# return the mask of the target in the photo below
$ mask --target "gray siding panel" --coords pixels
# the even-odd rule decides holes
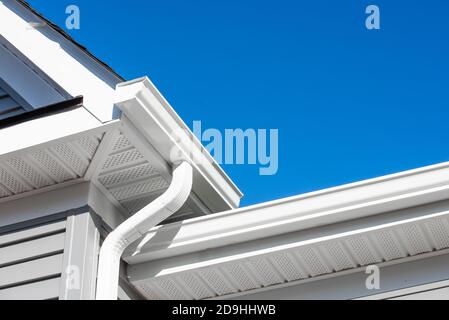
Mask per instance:
[[[0,247],[4,247],[11,244],[41,237],[57,233],[64,232],[66,227],[66,220],[55,222],[48,224],[42,225],[30,228],[8,233],[0,236]],[[0,231],[1,234],[1,228]]]
[[[61,233],[23,242],[0,248],[0,267],[19,263],[24,261],[31,260],[41,257],[63,252],[65,233]]]
[[[61,221],[59,217],[58,220],[37,221],[33,224],[23,223],[9,226],[6,228],[0,228],[0,299],[54,299],[59,297],[59,288],[61,280],[63,255],[64,250],[66,226],[66,220]]]
[[[59,288],[60,278],[55,278],[23,285],[14,287],[8,289],[0,290],[0,300],[13,300],[17,299],[36,300],[42,300],[57,299],[59,294]]]
[[[62,253],[56,255],[52,256],[4,267],[0,269],[0,288],[15,286],[20,284],[55,277],[61,276],[61,272],[63,257]]]
[[[25,110],[20,104],[9,95],[5,92],[5,90],[0,87],[0,119],[2,119],[10,117],[24,112]]]
[[[100,239],[100,234],[97,227],[98,217],[86,207],[71,210],[61,215],[49,216],[45,219],[37,219],[0,227],[0,299],[55,299],[74,300],[95,299],[97,263]]]
[[[9,96],[5,96],[0,98],[0,113],[2,113],[6,111],[11,109],[20,108],[20,105],[14,100]]]

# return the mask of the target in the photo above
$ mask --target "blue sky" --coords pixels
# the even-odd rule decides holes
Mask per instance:
[[[203,128],[254,128],[279,128],[279,170],[275,176],[259,176],[258,166],[238,165],[223,165],[226,171],[245,194],[241,205],[252,204],[405,170],[449,160],[449,27],[448,20],[449,4],[448,0],[411,1],[332,1],[196,0],[146,1],[82,0],[60,1],[29,0],[30,4],[60,26],[65,26],[65,7],[70,4],[78,5],[81,11],[81,29],[69,31],[74,38],[127,79],[148,75],[191,128],[194,120],[201,120]],[[366,30],[365,25],[365,8],[370,4],[378,5],[381,12],[381,30]]]

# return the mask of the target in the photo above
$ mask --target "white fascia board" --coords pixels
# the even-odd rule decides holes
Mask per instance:
[[[172,163],[179,161],[187,161],[194,167],[194,176],[193,191],[214,213],[238,207],[242,193],[203,147],[196,137],[154,86],[147,77],[119,84],[116,90],[116,105],[147,140],[160,154],[165,161]]]
[[[11,45],[51,79],[73,97],[82,95],[84,99],[84,106],[103,122],[113,119],[113,99],[115,87],[121,80],[56,31],[50,26],[43,22],[40,18],[16,1],[10,0],[1,0],[0,5],[0,33]],[[25,87],[17,86],[13,88],[18,94],[28,98],[29,105],[35,105],[30,92],[24,93]],[[36,23],[40,22],[44,25],[34,29],[30,24],[32,22]]]
[[[435,165],[346,185],[233,210],[156,227],[149,231],[147,235],[142,240],[131,245],[125,253],[125,259],[132,263],[160,259],[243,242],[265,238],[297,231],[319,227],[355,219],[377,215],[383,213],[439,201],[449,198],[449,162]]]
[[[55,143],[65,141],[75,140],[79,135],[99,134],[118,126],[118,120],[103,124],[82,106],[74,109],[53,114],[14,125],[0,130],[0,158],[6,158],[28,152],[33,149],[38,149],[49,143]]]

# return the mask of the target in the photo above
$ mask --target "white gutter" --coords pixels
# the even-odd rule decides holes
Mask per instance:
[[[426,254],[437,254],[446,253],[449,246],[449,200],[448,201],[402,210],[364,219],[270,237],[254,241],[238,242],[238,235],[234,244],[211,247],[191,253],[136,264],[130,263],[127,269],[128,280],[146,299],[176,299],[180,300],[216,298],[225,299],[291,285],[344,275],[353,272],[365,272],[359,267],[377,264],[382,270],[383,266],[395,263],[407,262],[410,256],[414,259],[424,258]],[[363,287],[364,279],[358,278],[360,282],[358,287]],[[167,236],[158,233],[157,238]],[[305,291],[298,287],[297,292]],[[324,282],[322,288],[327,287]]]
[[[179,166],[174,169],[172,181],[168,189],[159,197],[121,224],[107,236],[100,250],[98,273],[96,300],[116,300],[118,292],[118,283],[120,260],[123,252],[129,244],[138,239],[153,227],[180,209],[187,199],[192,189],[192,168],[190,164],[184,161]]]
[[[449,199],[449,162],[439,164],[368,180],[250,206],[164,225],[156,227],[149,231],[141,241],[137,241],[127,248],[123,258],[128,264],[133,264],[157,260],[237,243],[241,243],[342,222],[406,208]]]

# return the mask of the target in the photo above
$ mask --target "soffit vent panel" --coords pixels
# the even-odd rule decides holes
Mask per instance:
[[[171,180],[170,167],[164,162],[163,166],[154,163],[154,156],[148,154],[144,155],[127,137],[116,128],[109,131],[80,135],[75,138],[46,143],[39,148],[30,148],[30,152],[22,151],[19,155],[3,156],[0,160],[0,201],[7,201],[10,197],[22,195],[41,189],[82,179],[93,181],[101,190],[126,217],[135,213],[153,201],[167,189]],[[200,215],[208,212],[198,205],[198,200],[191,195],[184,206],[165,222],[171,222]]]
[[[17,156],[6,157],[0,160],[0,199],[21,194],[57,184],[83,178],[89,166],[100,143],[102,135],[93,135],[84,137],[71,141],[58,143],[54,145],[46,147]]]
[[[146,158],[131,142],[124,134],[120,132],[114,136],[106,153],[107,155],[100,165],[100,169],[95,179],[98,184],[115,199],[126,215],[132,215],[160,196],[169,186],[171,177],[170,173],[158,169],[156,165]],[[189,204],[185,204],[170,220],[188,217],[195,215],[195,211]]]

